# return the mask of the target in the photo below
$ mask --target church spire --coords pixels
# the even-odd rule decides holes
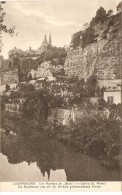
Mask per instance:
[[[42,43],[42,52],[45,52],[47,50],[48,44],[46,34],[44,35],[44,39]]]
[[[52,45],[52,41],[51,34],[50,32],[49,39],[49,45]]]
[[[47,39],[46,34],[45,34],[43,42],[47,43]]]

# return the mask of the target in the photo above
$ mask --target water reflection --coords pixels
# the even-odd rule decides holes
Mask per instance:
[[[93,180],[106,181],[115,181],[120,180],[119,171],[115,170],[108,169],[102,166],[99,161],[88,156],[74,151],[70,148],[71,149],[67,149],[63,144],[59,143],[54,139],[45,138],[41,136],[37,136],[29,138],[22,138],[12,135],[5,135],[3,132],[1,138],[0,171],[0,181],[59,181],[89,181]]]

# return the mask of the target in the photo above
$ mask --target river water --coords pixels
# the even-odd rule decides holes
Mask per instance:
[[[21,138],[14,135],[5,135],[5,133],[1,133],[0,167],[0,181],[41,181],[99,181],[120,181],[120,174],[118,170],[109,169],[101,165],[100,161],[87,155],[74,151],[70,148],[65,147],[62,143],[58,143],[58,140],[46,138],[39,136],[32,137],[28,138],[22,137]]]

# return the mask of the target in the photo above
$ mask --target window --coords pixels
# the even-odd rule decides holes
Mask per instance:
[[[107,96],[107,101],[109,104],[113,104],[114,102],[114,97],[113,96],[109,96],[108,98]]]

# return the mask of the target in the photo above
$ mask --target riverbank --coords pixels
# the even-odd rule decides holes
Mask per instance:
[[[2,146],[0,155],[1,167],[1,181],[5,180],[6,181],[14,181],[12,180],[22,181],[26,178],[30,181],[71,181],[120,181],[120,171],[117,169],[109,169],[104,166],[102,166],[99,160],[86,154],[84,154],[78,151],[74,150],[74,148],[66,146],[64,143],[60,143],[56,138],[52,138],[48,136],[47,137],[43,134],[38,133],[38,135],[28,137],[22,136],[6,135],[2,132],[1,142]],[[11,176],[11,171],[16,174],[12,174],[12,179]]]

